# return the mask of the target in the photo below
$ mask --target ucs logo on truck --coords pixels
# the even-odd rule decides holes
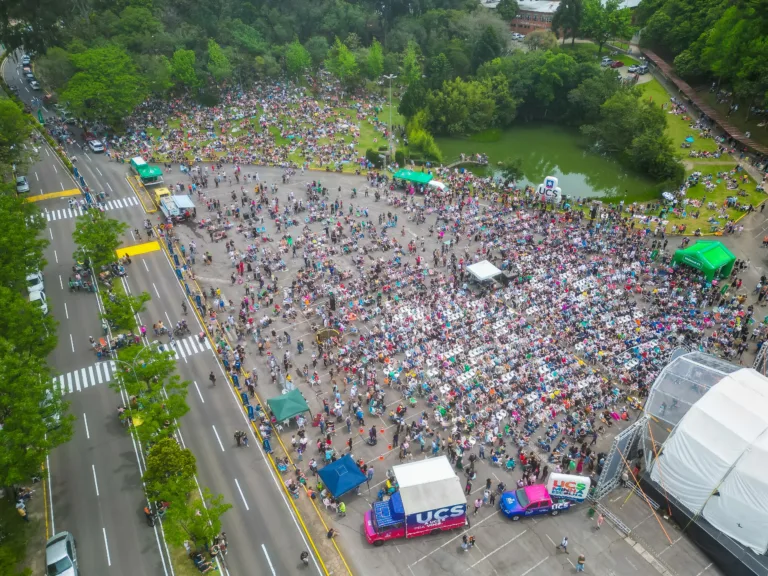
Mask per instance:
[[[419,525],[439,525],[449,518],[456,518],[465,516],[466,504],[448,507],[415,514],[415,523]]]

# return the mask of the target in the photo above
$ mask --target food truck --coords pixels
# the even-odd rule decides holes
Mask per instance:
[[[371,509],[366,512],[364,519],[364,531],[368,543],[379,546],[388,540],[415,537],[463,527],[467,524],[467,502],[461,483],[447,457],[443,456],[392,467],[391,475],[396,490],[387,500],[374,502]]]

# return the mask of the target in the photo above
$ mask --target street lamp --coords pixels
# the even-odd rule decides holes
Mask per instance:
[[[392,139],[392,80],[397,78],[397,75],[391,74],[382,76],[389,81],[389,128],[390,132],[389,137],[389,152],[392,153],[392,145],[391,147]]]

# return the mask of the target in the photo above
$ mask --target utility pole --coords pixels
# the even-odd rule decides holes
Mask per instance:
[[[389,142],[388,150],[390,154],[392,151],[392,137],[393,133],[392,126],[392,80],[397,78],[397,75],[391,74],[382,76],[389,81],[389,131],[390,131],[388,140]]]

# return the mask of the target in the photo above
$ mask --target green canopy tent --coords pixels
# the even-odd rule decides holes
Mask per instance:
[[[700,271],[704,274],[709,282],[716,278],[728,278],[732,271],[736,258],[720,241],[698,241],[697,243],[685,249],[678,249],[673,258],[673,263],[682,263],[690,266]]]
[[[400,169],[393,176],[394,179],[399,179],[421,185],[425,185],[434,179],[430,173],[420,172],[404,169]]]
[[[268,399],[267,403],[270,409],[277,421],[285,421],[304,412],[311,412],[306,401],[298,389],[294,389],[286,393],[274,398]]]

